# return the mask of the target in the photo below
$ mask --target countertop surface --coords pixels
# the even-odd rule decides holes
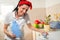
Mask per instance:
[[[46,40],[60,40],[60,29],[55,29],[57,30],[52,30],[48,32],[49,34],[47,37],[49,38]],[[36,40],[42,40],[39,35],[39,33],[36,33]]]
[[[48,40],[60,40],[60,29],[56,29],[55,31],[50,31],[48,36]]]

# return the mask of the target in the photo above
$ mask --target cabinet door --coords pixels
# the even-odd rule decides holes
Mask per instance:
[[[41,34],[38,32],[36,32],[36,40],[42,40],[40,38]]]
[[[33,35],[33,40],[42,40],[40,38],[41,34],[39,32],[35,32],[34,30]]]

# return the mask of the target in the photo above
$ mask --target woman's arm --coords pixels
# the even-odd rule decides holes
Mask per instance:
[[[30,22],[28,25],[27,23],[28,27],[29,28],[33,30],[41,33],[46,32],[44,30],[40,29],[38,29],[32,26]]]
[[[16,36],[11,33],[7,31],[8,25],[9,24],[4,24],[4,32],[7,36],[11,38],[15,38]]]

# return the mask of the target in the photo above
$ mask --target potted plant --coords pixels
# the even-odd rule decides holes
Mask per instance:
[[[50,29],[50,25],[49,24],[51,15],[48,15],[45,20],[44,29],[45,31],[49,31]]]

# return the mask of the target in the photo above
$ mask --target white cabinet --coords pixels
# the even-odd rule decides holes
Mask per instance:
[[[47,40],[60,40],[60,28],[59,30],[47,32],[49,33],[48,38]],[[33,40],[43,40],[39,37],[41,37],[39,32],[35,32],[34,30],[33,35]]]

